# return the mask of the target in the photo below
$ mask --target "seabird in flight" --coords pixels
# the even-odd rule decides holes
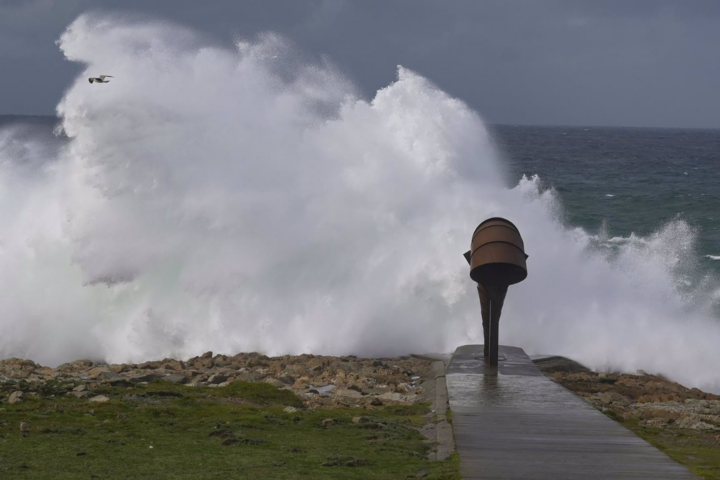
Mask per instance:
[[[109,80],[105,80],[105,78],[113,78],[112,76],[108,75],[102,75],[98,77],[92,77],[88,79],[90,83],[95,83],[93,82],[102,83],[109,83]]]

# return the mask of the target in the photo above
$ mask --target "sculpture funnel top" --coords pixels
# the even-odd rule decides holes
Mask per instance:
[[[484,221],[476,228],[472,240],[469,260],[471,269],[470,276],[475,282],[485,285],[511,285],[523,281],[527,276],[526,259],[529,257],[525,254],[523,241],[518,229],[512,222],[500,217],[493,217]]]

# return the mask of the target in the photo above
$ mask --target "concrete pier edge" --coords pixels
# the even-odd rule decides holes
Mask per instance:
[[[447,421],[447,413],[449,408],[448,395],[445,373],[451,359],[451,355],[439,354],[413,354],[412,356],[419,359],[432,361],[434,385],[434,395],[431,407],[435,421],[430,425],[434,431],[428,435],[433,444],[433,448],[428,455],[429,459],[435,461],[443,461],[450,457],[455,450],[455,445],[452,424]]]

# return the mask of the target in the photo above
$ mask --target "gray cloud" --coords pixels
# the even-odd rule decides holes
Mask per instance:
[[[720,127],[720,97],[716,94],[720,65],[716,47],[720,42],[720,3],[712,1],[549,1],[537,2],[509,1],[346,1],[200,2],[187,0],[149,2],[129,0],[122,3],[123,10],[186,24],[218,41],[228,43],[239,37],[252,37],[263,31],[276,31],[293,41],[306,56],[329,58],[369,96],[394,79],[396,65],[401,64],[422,73],[444,89],[467,102],[493,123]],[[12,1],[0,0],[0,64],[4,73],[0,78],[0,113],[50,114],[65,89],[80,68],[64,60],[54,43],[69,22],[88,9],[117,10],[117,1],[59,0]]]

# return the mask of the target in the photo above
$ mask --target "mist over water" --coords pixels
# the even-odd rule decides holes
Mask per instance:
[[[414,72],[399,67],[397,80],[369,100],[358,97],[352,83],[330,66],[304,63],[283,39],[270,35],[229,47],[209,44],[189,30],[169,24],[131,22],[108,16],[81,16],[63,35],[58,44],[68,59],[88,66],[57,105],[65,143],[51,150],[40,138],[19,137],[11,130],[0,130],[0,357],[21,356],[52,365],[84,356],[118,362],[197,355],[205,351],[382,355],[453,350],[458,345],[482,341],[478,299],[463,256],[477,223],[491,216],[507,216],[521,229],[529,255],[529,279],[509,290],[500,331],[501,343],[522,346],[527,352],[565,354],[593,368],[660,372],[686,385],[720,392],[720,323],[713,312],[720,301],[716,280],[696,275],[696,232],[681,219],[664,225],[651,236],[615,239],[563,225],[560,198],[535,176],[507,186],[503,166],[479,115]],[[89,85],[87,76],[114,75],[108,85]]]

